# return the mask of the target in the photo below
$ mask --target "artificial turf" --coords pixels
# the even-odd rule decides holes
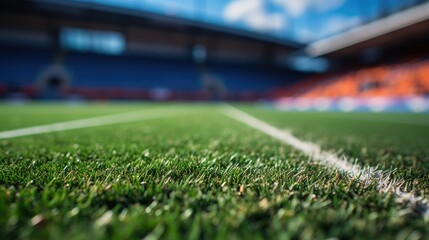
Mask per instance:
[[[2,131],[36,125],[139,110],[144,114],[147,109],[158,109],[169,112],[173,109],[184,111],[183,115],[149,120],[0,140],[0,239],[22,238],[27,239],[63,238],[72,239],[159,239],[231,239],[294,238],[311,239],[318,238],[361,239],[423,239],[429,237],[428,222],[397,202],[391,194],[378,192],[375,184],[365,185],[341,172],[313,161],[298,151],[266,135],[229,118],[222,113],[222,105],[123,104],[70,106],[57,104],[12,106],[4,104],[0,106],[0,123]],[[318,143],[325,149],[356,159],[357,164],[364,166],[378,166],[385,170],[397,169],[393,176],[406,180],[404,188],[428,197],[429,167],[428,149],[429,119],[428,115],[341,113],[314,113],[282,112],[251,105],[239,105],[237,107],[280,128],[288,129],[300,138]]]

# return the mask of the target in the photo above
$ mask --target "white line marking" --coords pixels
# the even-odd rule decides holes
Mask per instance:
[[[108,115],[97,117],[77,120],[62,122],[31,127],[12,130],[0,132],[0,139],[6,139],[39,134],[69,130],[76,129],[86,128],[130,122],[168,117],[169,117],[186,113],[182,111],[173,111],[170,109],[165,108],[161,109],[157,108],[144,111],[144,110],[118,114]]]
[[[370,167],[363,168],[358,165],[348,162],[334,154],[321,150],[319,146],[313,143],[301,140],[289,133],[275,127],[248,114],[231,106],[229,106],[224,109],[224,113],[228,116],[234,119],[260,131],[287,144],[309,156],[313,159],[320,162],[343,171],[353,178],[358,178],[364,184],[377,183],[377,189],[381,192],[388,192],[394,194],[398,202],[404,204],[412,209],[414,213],[421,215],[425,220],[429,220],[429,203],[427,199],[417,196],[412,193],[402,191],[401,188],[403,181],[391,179],[388,174],[374,168]]]

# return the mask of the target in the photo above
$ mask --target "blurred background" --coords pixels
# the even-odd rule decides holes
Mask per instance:
[[[400,111],[429,112],[429,0],[204,0],[48,0],[14,1],[3,0],[0,4],[0,99],[15,102],[23,102],[35,100],[79,102],[92,101],[258,101],[283,110],[352,111]]]

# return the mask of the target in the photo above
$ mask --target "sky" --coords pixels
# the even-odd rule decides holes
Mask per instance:
[[[378,16],[412,6],[417,0],[79,0],[86,2],[93,2],[138,10],[146,11],[200,21],[216,25],[225,26],[253,32],[291,41],[303,43],[309,43],[332,35],[378,18]]]

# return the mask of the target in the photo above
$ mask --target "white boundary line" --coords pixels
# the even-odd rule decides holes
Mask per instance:
[[[133,122],[144,120],[156,119],[161,118],[174,116],[186,113],[182,111],[171,111],[171,109],[163,108],[157,108],[155,109],[143,110],[124,113],[103,116],[69,121],[50,124],[36,126],[0,132],[0,139],[8,139],[17,137],[34,135],[52,132],[56,132],[68,130],[86,128],[116,124],[120,123]]]
[[[243,123],[262,132],[287,144],[309,156],[313,159],[331,167],[336,168],[346,173],[353,178],[358,178],[362,183],[366,184],[377,183],[377,189],[381,192],[388,192],[395,195],[397,201],[411,208],[413,212],[422,216],[425,220],[429,220],[429,201],[422,197],[417,196],[412,193],[402,191],[401,188],[403,181],[391,179],[388,174],[374,168],[370,167],[363,168],[358,165],[349,162],[332,153],[321,150],[319,146],[313,143],[303,141],[289,133],[275,127],[248,114],[231,106],[229,106],[224,109],[224,113],[231,118]]]

